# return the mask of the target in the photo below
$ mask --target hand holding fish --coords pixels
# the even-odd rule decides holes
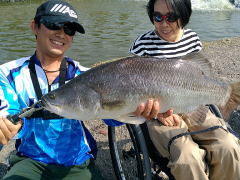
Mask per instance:
[[[173,113],[173,109],[169,109],[167,112],[163,113],[158,113],[160,112],[160,108],[159,101],[152,99],[148,99],[146,103],[142,103],[139,105],[134,113],[137,116],[142,116],[147,119],[149,120],[153,119],[157,119],[161,122],[166,126],[179,126],[181,119],[178,115],[174,114]]]
[[[159,102],[156,100],[152,99],[148,99],[146,103],[142,103],[139,105],[134,113],[137,116],[142,116],[148,120],[150,120],[158,116],[159,110],[160,112]]]
[[[180,124],[180,120],[181,122],[182,118],[176,114],[173,114],[173,109],[168,110],[167,112],[163,113],[159,113],[157,117],[157,119],[161,122],[166,126],[179,126]]]
[[[15,125],[4,116],[0,116],[0,144],[7,144],[9,140],[17,134],[22,125],[22,122],[20,121]]]

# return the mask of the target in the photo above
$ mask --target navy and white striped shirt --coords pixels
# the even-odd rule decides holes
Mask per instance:
[[[164,58],[168,59],[173,58],[178,58],[193,52],[199,52],[202,48],[202,44],[197,34],[190,29],[184,29],[184,33],[180,41],[176,42],[169,42],[162,39],[156,34],[154,30],[148,31],[148,32],[141,35],[135,40],[131,48],[130,49],[130,53],[140,56],[152,56],[160,58]]]

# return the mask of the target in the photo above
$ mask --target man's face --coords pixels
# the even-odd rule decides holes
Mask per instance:
[[[44,24],[41,24],[39,28],[33,21],[32,27],[33,31],[37,37],[37,52],[43,54],[41,55],[46,55],[51,57],[55,57],[64,56],[65,51],[69,49],[71,46],[73,40],[73,36],[66,35],[63,29],[57,30],[51,30],[47,28]]]

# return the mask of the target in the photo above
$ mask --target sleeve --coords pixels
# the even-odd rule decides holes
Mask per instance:
[[[104,123],[108,125],[109,126],[120,126],[126,124],[112,119],[103,119]]]
[[[5,116],[11,114],[15,114],[19,112],[20,110],[20,106],[18,102],[18,98],[17,94],[15,90],[11,84],[11,78],[10,74],[9,77],[5,76],[5,75],[1,69],[0,70],[0,115]],[[13,81],[12,82],[13,84]]]
[[[142,45],[142,41],[141,43],[142,39],[142,37],[145,35],[141,35],[137,37],[137,38],[132,44],[129,50],[129,53],[134,55],[141,56],[142,55],[142,51],[143,51],[141,47]]]
[[[199,37],[196,32],[194,32],[196,37],[196,42],[195,43],[197,51],[198,52],[200,52],[201,51],[203,46],[201,42]]]
[[[18,98],[17,94],[15,90],[11,84],[11,79],[9,74],[9,79],[3,72],[1,68],[0,70],[0,116],[6,116],[10,114],[16,114],[21,111],[20,105],[18,102]],[[22,137],[26,131],[27,129],[25,125],[25,123],[22,124],[24,124],[20,131],[13,137],[13,139],[17,139]],[[25,121],[25,118],[23,118],[23,121]],[[13,84],[13,81],[12,82]]]
[[[136,44],[137,38],[132,44],[129,50],[129,53],[135,55],[136,55],[135,51],[136,47]]]

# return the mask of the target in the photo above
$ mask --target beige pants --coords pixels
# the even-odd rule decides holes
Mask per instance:
[[[169,160],[168,166],[176,180],[240,180],[240,141],[234,136],[226,130],[220,128],[212,131],[190,136],[190,135],[181,137],[173,141],[170,147],[170,154],[168,151],[168,143],[171,138],[181,133],[188,131],[195,131],[205,129],[214,126],[221,125],[225,127],[225,122],[221,119],[213,115],[208,109],[202,107],[194,114],[192,114],[191,118],[182,118],[184,119],[181,123],[180,127],[168,127],[160,124],[158,120],[152,120],[147,122],[150,136],[154,144],[163,157],[167,157]],[[201,114],[201,117],[198,115]]]

